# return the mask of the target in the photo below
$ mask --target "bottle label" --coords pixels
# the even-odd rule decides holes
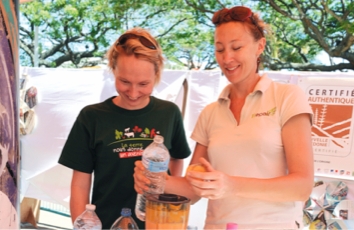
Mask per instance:
[[[150,159],[147,159],[143,157],[143,163],[144,165],[149,171],[154,173],[165,172],[168,170],[168,166],[169,162],[168,160],[160,162],[157,162]]]

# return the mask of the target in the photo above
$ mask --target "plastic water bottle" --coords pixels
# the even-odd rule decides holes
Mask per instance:
[[[114,223],[111,227],[110,229],[113,230],[124,230],[122,229],[131,230],[139,230],[139,229],[136,222],[135,221],[132,217],[131,214],[131,209],[129,208],[122,208],[121,215]]]
[[[75,230],[101,230],[102,228],[102,224],[100,220],[95,212],[96,206],[92,204],[87,204],[86,206],[86,210],[76,218],[73,225],[74,229]]]
[[[162,135],[156,135],[152,143],[143,151],[142,158],[142,162],[145,168],[145,174],[151,182],[148,191],[142,195],[143,194],[138,194],[137,199],[135,210],[135,214],[141,221],[145,221],[146,194],[161,194],[164,192],[165,182],[165,173],[168,169],[170,159],[170,155],[168,150],[163,143],[164,139]]]

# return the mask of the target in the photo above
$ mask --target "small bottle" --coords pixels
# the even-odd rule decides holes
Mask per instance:
[[[135,221],[132,217],[131,214],[131,209],[129,208],[122,208],[121,212],[121,216],[114,222],[110,229],[113,230],[122,230],[124,229],[129,230],[139,230],[139,229],[136,222]]]
[[[135,209],[135,214],[141,221],[145,221],[145,217],[146,195],[149,194],[161,194],[164,192],[165,182],[165,174],[168,169],[170,159],[170,155],[168,150],[163,143],[164,139],[162,135],[156,135],[152,143],[143,151],[142,158],[142,162],[145,168],[145,175],[151,182],[150,186],[148,191],[143,194],[138,194]]]
[[[238,225],[235,223],[229,222],[231,223],[227,223],[226,228],[226,230],[237,230],[238,229]]]
[[[102,224],[95,211],[96,206],[92,204],[87,204],[86,206],[86,210],[76,218],[73,225],[74,229],[75,230],[84,230],[82,229],[89,230],[101,230],[102,228]]]

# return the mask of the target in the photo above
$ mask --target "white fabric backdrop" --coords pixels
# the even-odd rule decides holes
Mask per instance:
[[[57,164],[58,159],[68,134],[80,110],[86,105],[102,101],[113,95],[117,94],[114,87],[114,83],[112,75],[106,70],[47,69],[37,68],[23,68],[21,72],[29,74],[29,81],[26,88],[33,86],[37,88],[38,94],[38,104],[34,107],[36,119],[36,124],[34,129],[31,134],[22,136],[21,141],[22,166],[21,175],[21,195],[55,202],[67,206],[68,191],[67,186],[70,181],[71,175],[71,171]],[[163,80],[155,90],[153,95],[175,102],[180,106],[182,105],[182,85],[186,75],[186,71],[165,71]]]
[[[89,104],[100,102],[113,95],[117,94],[114,87],[114,79],[109,71],[102,69],[54,69],[32,68],[21,68],[21,74],[26,73],[30,76],[26,88],[33,86],[37,88],[38,94],[38,104],[34,107],[36,119],[36,125],[32,133],[21,137],[21,153],[22,157],[21,180],[21,197],[30,197],[63,205],[64,207],[69,208],[71,170],[57,163],[58,159],[67,136],[81,108]],[[186,79],[193,79],[187,94],[191,100],[186,106],[185,118],[187,135],[191,132],[199,112],[209,101],[214,100],[217,95],[215,91],[219,91],[223,86],[219,86],[220,73],[214,72],[203,74],[186,71],[173,71],[165,70],[163,74],[161,83],[154,91],[154,95],[160,98],[173,101],[182,109],[184,91],[182,82]],[[191,219],[201,229],[205,216],[204,212],[200,213],[191,211]],[[199,209],[206,210],[206,201],[202,200],[191,209]],[[195,91],[199,91],[206,95],[198,95]],[[189,157],[184,165],[188,165],[190,159]],[[188,112],[192,114],[192,119],[189,119]],[[191,140],[191,149],[194,145]],[[207,77],[203,82],[202,77]]]
[[[22,159],[21,178],[21,197],[30,197],[60,204],[69,208],[71,170],[57,163],[62,148],[69,132],[80,110],[86,105],[102,101],[109,97],[117,94],[114,87],[114,80],[112,74],[104,69],[57,69],[35,68],[20,68],[21,74],[25,73],[29,74],[29,81],[26,88],[33,86],[38,89],[38,104],[34,107],[36,119],[36,125],[32,133],[21,137],[21,155]],[[227,82],[224,76],[218,71],[186,71],[164,70],[162,80],[153,93],[157,97],[175,102],[182,109],[184,90],[182,86],[185,79],[188,83],[187,98],[184,118],[186,133],[189,138],[201,110],[208,104],[216,99]],[[190,218],[190,225],[195,225],[202,230],[204,221],[207,201],[203,199],[191,207]],[[319,73],[267,72],[269,77],[276,81],[296,84],[299,76],[315,75]],[[195,143],[189,139],[192,151]],[[185,167],[189,164],[190,158],[185,160]]]

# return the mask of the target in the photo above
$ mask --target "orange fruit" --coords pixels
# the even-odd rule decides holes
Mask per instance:
[[[188,166],[186,172],[192,171],[205,172],[207,171],[205,167],[201,164],[192,164]]]
[[[206,168],[201,164],[199,163],[195,164],[192,164],[187,167],[186,174],[190,171],[205,172],[207,172]],[[208,180],[200,180],[203,181],[210,181]]]

